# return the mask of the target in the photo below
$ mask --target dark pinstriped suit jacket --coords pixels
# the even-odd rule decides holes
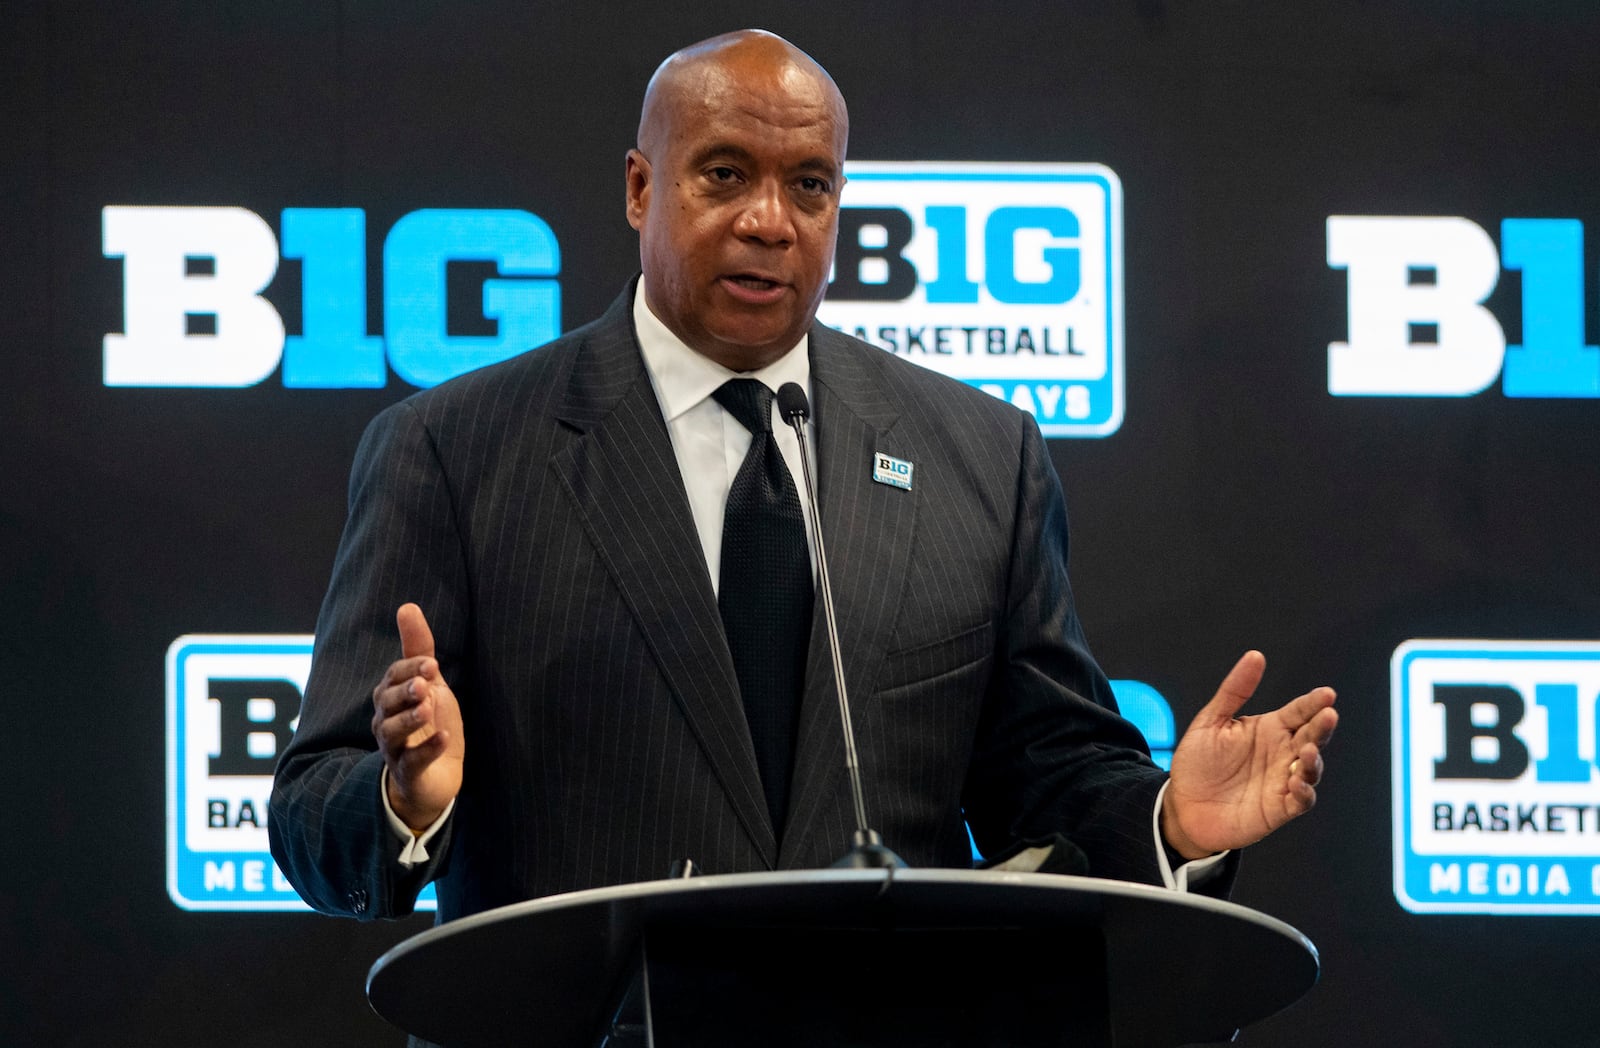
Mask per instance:
[[[715,599],[670,441],[631,326],[631,289],[599,320],[545,347],[426,391],[384,411],[367,430],[352,473],[349,518],[318,627],[315,657],[298,730],[280,762],[270,810],[274,857],[305,899],[320,910],[370,917],[406,914],[425,879],[437,877],[441,920],[548,893],[664,876],[673,858],[690,857],[711,873],[826,865],[845,851],[854,823],[820,608],[813,633],[787,822],[780,841],[770,823]],[[1023,838],[1061,831],[1085,849],[1096,875],[1159,882],[1150,818],[1161,781],[1138,732],[1119,717],[1073,612],[1067,579],[1067,525],[1058,481],[1035,423],[1012,406],[818,325],[810,340],[820,498],[870,821],[911,865],[970,866],[963,811],[986,853]],[[408,599],[421,604],[432,626],[442,669],[461,702],[466,742],[465,783],[427,866],[404,872],[379,799],[381,762],[371,737],[371,688],[399,651],[393,614]],[[910,492],[873,482],[871,458],[878,451],[915,463]]]

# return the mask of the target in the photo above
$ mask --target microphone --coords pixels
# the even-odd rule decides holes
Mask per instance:
[[[848,701],[834,606],[820,522],[820,515],[809,463],[805,426],[810,414],[806,394],[799,384],[789,381],[775,393],[781,419],[793,427],[799,442],[801,465],[809,512],[810,530],[817,558],[817,568],[840,714],[844,744],[857,825],[849,851],[832,865],[836,868],[904,868],[907,864],[883,844],[881,836],[868,826],[855,740]]]

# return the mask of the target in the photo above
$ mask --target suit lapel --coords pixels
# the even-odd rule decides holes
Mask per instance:
[[[857,715],[869,704],[896,621],[913,535],[917,499],[915,487],[909,492],[872,481],[873,454],[878,451],[913,460],[912,450],[900,444],[892,431],[899,414],[884,397],[876,370],[834,330],[815,324],[811,334],[811,371],[822,531],[827,553],[849,700]],[[847,791],[844,747],[822,605],[819,598],[809,652],[791,796],[779,860],[780,869],[804,852],[803,843],[819,815],[839,803],[840,791]],[[841,856],[851,842],[841,839],[835,849]]]
[[[632,287],[597,323],[574,365],[559,418],[578,435],[552,458],[551,466],[571,495],[586,530],[640,628],[661,671],[743,826],[769,864],[776,863],[777,849],[731,660],[680,472],[654,390],[645,371],[632,324]]]

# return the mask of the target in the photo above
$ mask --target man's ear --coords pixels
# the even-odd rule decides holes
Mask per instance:
[[[651,166],[649,160],[637,149],[630,149],[626,156],[625,168],[626,212],[629,224],[636,230],[641,228],[649,205],[651,185]]]

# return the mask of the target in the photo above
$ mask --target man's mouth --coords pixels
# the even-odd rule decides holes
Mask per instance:
[[[768,290],[780,285],[777,281],[770,279],[748,274],[731,274],[727,279],[734,283],[751,290],[760,291]]]
[[[756,274],[740,273],[723,276],[721,281],[726,293],[736,300],[751,306],[761,307],[773,305],[783,299],[787,291],[787,285],[780,281]]]

